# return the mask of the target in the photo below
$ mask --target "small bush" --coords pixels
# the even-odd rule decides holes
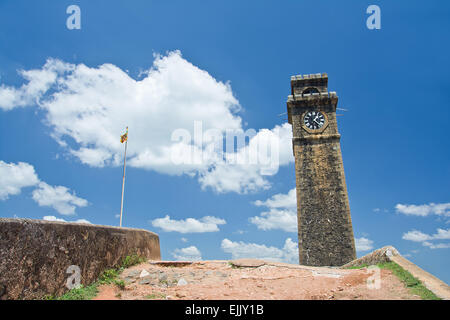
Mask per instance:
[[[90,300],[94,298],[98,293],[98,291],[97,284],[93,284],[86,287],[82,286],[79,288],[70,290],[70,291],[60,297],[57,298],[57,300]]]
[[[136,254],[131,254],[133,255],[126,256],[123,260],[121,266],[123,269],[136,265],[146,261],[146,257],[142,257]]]
[[[98,283],[101,284],[109,284],[113,282],[118,276],[120,272],[116,269],[107,269],[101,274],[98,280]]]
[[[118,277],[124,269],[146,261],[146,258],[140,256],[136,254],[131,254],[133,255],[126,256],[122,261],[121,265],[117,268],[108,269],[104,271],[99,277],[96,282],[88,286],[82,286],[79,288],[71,290],[59,297],[56,297],[51,295],[47,295],[42,298],[45,300],[90,300],[95,297],[98,293],[98,286],[100,285],[113,284],[120,288],[118,289],[125,290],[125,283],[123,280],[119,280]]]

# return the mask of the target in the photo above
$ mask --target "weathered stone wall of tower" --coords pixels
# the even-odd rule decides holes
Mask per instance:
[[[291,80],[292,94],[288,99],[288,111],[289,121],[293,127],[293,153],[294,151],[297,191],[298,221],[299,256],[300,264],[319,266],[341,266],[356,258],[355,246],[342,158],[340,146],[340,136],[338,132],[336,117],[337,95],[333,92],[327,93],[327,76],[318,74],[300,78],[296,77]],[[327,121],[321,130],[309,130],[303,126],[303,115],[309,111],[320,111],[326,115]],[[304,95],[301,90],[312,87],[317,89],[318,93]]]

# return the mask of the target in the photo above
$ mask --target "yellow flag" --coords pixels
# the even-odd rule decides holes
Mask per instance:
[[[127,126],[127,130],[125,134],[121,135],[121,143],[125,143],[123,142],[127,141],[128,135],[128,128]]]

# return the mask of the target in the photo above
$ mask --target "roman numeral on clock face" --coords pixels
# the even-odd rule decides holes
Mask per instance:
[[[319,111],[310,111],[305,114],[304,119],[304,124],[308,129],[315,130],[322,128],[325,123],[325,118],[324,114]]]

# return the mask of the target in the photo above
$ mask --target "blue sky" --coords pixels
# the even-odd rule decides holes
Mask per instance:
[[[338,92],[340,107],[348,110],[338,121],[354,231],[359,244],[359,256],[386,245],[393,245],[410,260],[449,283],[450,243],[450,146],[448,134],[450,82],[448,77],[450,49],[447,39],[450,29],[450,4],[446,1],[411,2],[405,1],[266,1],[131,1],[0,1],[0,216],[40,219],[86,220],[94,224],[118,225],[122,176],[120,134],[130,125],[129,154],[125,189],[124,226],[150,230],[159,234],[163,259],[201,258],[218,259],[251,256],[295,262],[297,237],[292,221],[295,216],[292,193],[295,183],[288,124],[284,116],[291,75],[328,72],[329,90]],[[194,121],[201,121],[204,129],[254,129],[262,141],[280,136],[280,165],[277,174],[261,175],[261,167],[212,162],[177,166],[169,157],[171,133],[178,128],[193,132]],[[381,30],[368,30],[366,9],[371,3],[381,7]],[[68,30],[66,7],[77,4],[81,10],[81,30]]]

